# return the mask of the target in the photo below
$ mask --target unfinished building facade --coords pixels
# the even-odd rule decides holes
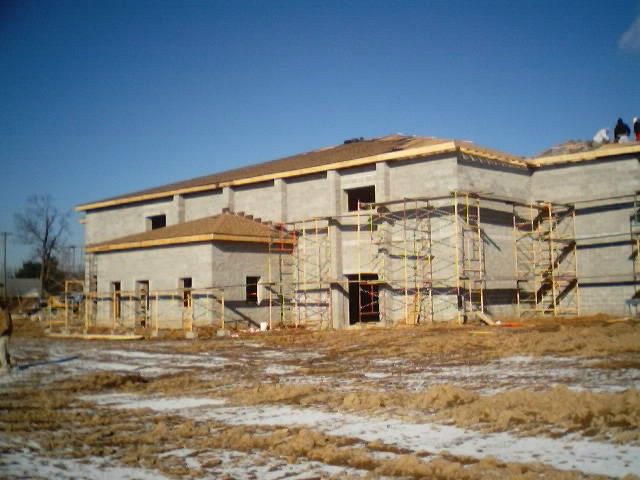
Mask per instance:
[[[453,319],[463,321],[473,315],[518,316],[543,314],[572,315],[602,312],[619,315],[637,307],[640,168],[640,144],[608,145],[583,151],[526,159],[459,141],[397,135],[368,140],[358,139],[333,147],[77,206],[85,215],[87,316],[89,324],[154,328],[186,328],[207,324],[302,325],[318,328],[341,328],[361,323],[410,324]]]

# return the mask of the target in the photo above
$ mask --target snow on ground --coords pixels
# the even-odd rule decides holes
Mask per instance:
[[[450,383],[485,394],[493,394],[515,388],[545,389],[561,383],[575,390],[587,390],[597,392],[616,392],[631,388],[640,388],[640,368],[613,369],[593,368],[588,360],[578,358],[513,356],[481,364],[469,364],[455,365],[431,363],[418,364],[396,359],[375,359],[367,369],[359,369],[350,376],[303,375],[298,367],[286,363],[294,361],[317,359],[322,355],[312,352],[286,352],[266,349],[257,350],[261,345],[247,342],[243,345],[256,348],[242,353],[240,357],[229,358],[223,353],[204,352],[196,354],[178,354],[167,352],[150,352],[117,348],[91,349],[89,344],[66,342],[49,342],[43,357],[51,360],[77,355],[80,359],[48,368],[55,374],[101,371],[139,372],[147,377],[195,369],[215,371],[219,369],[249,361],[265,361],[264,371],[266,375],[275,375],[281,377],[280,381],[293,384],[332,383],[339,387],[348,389],[354,377],[370,383],[373,388],[401,388],[416,391],[425,389],[435,384]],[[17,359],[33,358],[43,354],[42,347],[27,342],[11,349]],[[322,367],[324,362],[316,362],[314,366]],[[0,384],[7,381],[0,377]]]
[[[264,370],[265,374],[270,375],[287,375],[294,372],[299,370],[299,367],[287,365],[279,365],[271,365],[267,366]]]
[[[27,359],[52,360],[78,355],[79,359],[15,371],[11,374],[0,378],[0,385],[55,381],[75,374],[102,371],[139,372],[147,376],[196,370],[202,373],[214,373],[221,368],[250,361],[264,362],[263,374],[278,376],[279,382],[327,384],[347,391],[355,380],[379,390],[398,388],[421,390],[436,384],[449,383],[486,394],[517,388],[541,389],[563,383],[573,389],[611,392],[640,387],[640,368],[613,369],[596,368],[587,360],[577,358],[513,356],[482,364],[410,364],[400,359],[382,359],[371,362],[368,368],[327,376],[302,374],[299,367],[287,364],[295,360],[321,358],[320,354],[313,353],[304,357],[303,352],[263,350],[260,344],[243,343],[253,349],[201,353],[175,354],[170,352],[171,345],[156,344],[120,348],[77,342],[33,341],[26,340],[12,344],[12,353],[25,364]],[[640,472],[640,447],[593,441],[576,436],[554,439],[543,437],[518,437],[508,433],[486,434],[433,423],[415,423],[285,406],[263,406],[247,407],[229,406],[221,399],[196,398],[139,397],[118,394],[83,397],[102,405],[119,408],[148,408],[161,412],[171,412],[195,419],[208,418],[232,425],[297,425],[310,427],[328,434],[356,438],[364,442],[379,441],[416,452],[442,452],[479,458],[493,456],[508,463],[538,461],[560,468],[613,476]],[[33,478],[125,478],[162,478],[157,472],[112,466],[105,460],[51,460],[39,455],[36,449],[25,447],[0,461],[0,474],[10,470],[12,475]],[[278,458],[259,461],[250,454],[227,451],[215,451],[209,466],[185,452],[170,453],[197,465],[213,476],[224,474],[246,478],[249,472],[261,479],[296,478],[337,474],[346,470],[314,462],[288,464]],[[168,350],[161,353],[145,351],[148,347]],[[353,470],[348,473],[356,477],[366,473]]]
[[[111,460],[106,458],[65,459],[51,458],[42,455],[37,445],[30,445],[30,447],[24,447],[19,451],[0,456],[0,478],[10,478],[72,480],[111,480],[115,479],[128,480],[163,480],[168,478],[156,471],[138,468],[115,466]],[[0,450],[9,445],[0,438]]]
[[[97,395],[85,398],[100,404],[125,408],[139,408],[143,406],[160,412],[172,408],[174,412],[195,419],[210,419],[230,425],[297,426],[312,428],[328,434],[359,439],[363,442],[379,441],[416,452],[440,453],[445,452],[456,455],[478,458],[492,456],[506,462],[526,463],[533,460],[566,470],[576,469],[586,473],[619,476],[640,471],[640,447],[619,445],[583,439],[577,436],[554,439],[543,437],[518,437],[508,433],[497,433],[487,434],[434,423],[410,423],[394,420],[340,413],[331,413],[309,408],[295,408],[287,406],[267,406],[233,407],[223,406],[224,402],[213,400],[208,406],[204,398],[200,407],[192,404],[193,398],[152,398],[117,395]]]
[[[262,480],[300,480],[314,478],[324,478],[335,475],[349,475],[354,478],[365,478],[369,472],[346,467],[337,467],[313,461],[304,462],[299,459],[296,463],[289,463],[278,456],[255,453],[213,449],[204,453],[186,449],[178,449],[165,452],[159,458],[176,457],[189,468],[203,474],[208,478],[254,478]],[[164,480],[169,478],[154,470],[114,465],[113,459],[92,457],[81,459],[57,459],[49,458],[41,454],[38,446],[33,444],[28,447],[24,447],[19,451],[0,457],[0,478],[16,478],[70,480]],[[5,442],[0,441],[0,449],[9,445]]]
[[[187,449],[168,451],[163,456],[173,455],[185,459],[185,463],[194,469],[204,471],[211,478],[217,478],[225,475],[232,478],[253,478],[263,480],[296,480],[325,478],[329,476],[342,476],[349,475],[354,478],[365,478],[370,472],[342,466],[333,466],[314,461],[303,461],[299,458],[296,463],[290,463],[280,457],[272,455],[265,455],[253,452],[241,452],[225,450],[213,450],[204,454]]]
[[[363,372],[364,377],[372,379],[384,378],[385,385],[417,391],[438,383],[450,383],[488,395],[519,388],[544,389],[562,384],[574,390],[587,390],[595,392],[614,392],[623,391],[629,388],[640,388],[640,369],[635,368],[617,369],[592,368],[588,360],[578,358],[514,356],[504,358],[481,364],[453,365],[439,364],[412,365],[410,373],[396,374],[403,362],[398,359],[381,359],[371,363],[376,367],[376,372]]]
[[[171,398],[163,397],[147,397],[143,398],[138,396],[125,394],[116,394],[105,396],[101,395],[93,396],[81,396],[80,399],[94,402],[101,406],[105,406],[128,409],[137,408],[149,408],[155,411],[162,411],[185,410],[207,406],[216,406],[226,404],[225,400],[221,399],[198,398],[188,397]]]

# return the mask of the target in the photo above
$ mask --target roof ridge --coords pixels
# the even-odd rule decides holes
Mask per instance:
[[[76,206],[76,211],[86,211],[161,198],[176,194],[182,195],[195,194],[206,191],[229,186],[244,185],[315,173],[332,169],[348,168],[378,161],[386,161],[399,160],[420,154],[427,155],[441,153],[461,144],[469,144],[446,138],[410,135],[394,134],[344,143],[325,148],[292,155],[180,181]],[[491,158],[513,164],[521,160],[516,156],[488,149],[483,150],[490,153]],[[482,149],[472,144],[481,153]]]

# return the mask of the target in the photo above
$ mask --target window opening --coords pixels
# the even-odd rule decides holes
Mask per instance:
[[[257,304],[258,302],[258,284],[261,277],[255,276],[246,276],[246,303]]]
[[[358,210],[358,204],[367,203],[375,203],[375,186],[366,186],[362,187],[351,189],[346,190],[347,198],[347,209],[349,212]]]
[[[166,217],[165,213],[160,215],[156,215],[147,217],[147,230],[153,230],[166,227]]]

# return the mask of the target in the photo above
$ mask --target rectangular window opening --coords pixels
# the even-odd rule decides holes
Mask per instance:
[[[156,215],[147,217],[147,230],[153,230],[166,227],[166,214]]]
[[[367,204],[371,203],[375,203],[375,186],[371,185],[373,186],[368,186],[345,190],[347,197],[347,210],[350,212],[358,210],[358,205],[363,203]]]
[[[260,280],[260,276],[246,276],[246,297],[245,299],[247,303],[254,304],[258,304],[258,285]]]
[[[190,277],[180,278],[180,288],[182,291],[182,299],[184,308],[192,308],[192,278]]]

